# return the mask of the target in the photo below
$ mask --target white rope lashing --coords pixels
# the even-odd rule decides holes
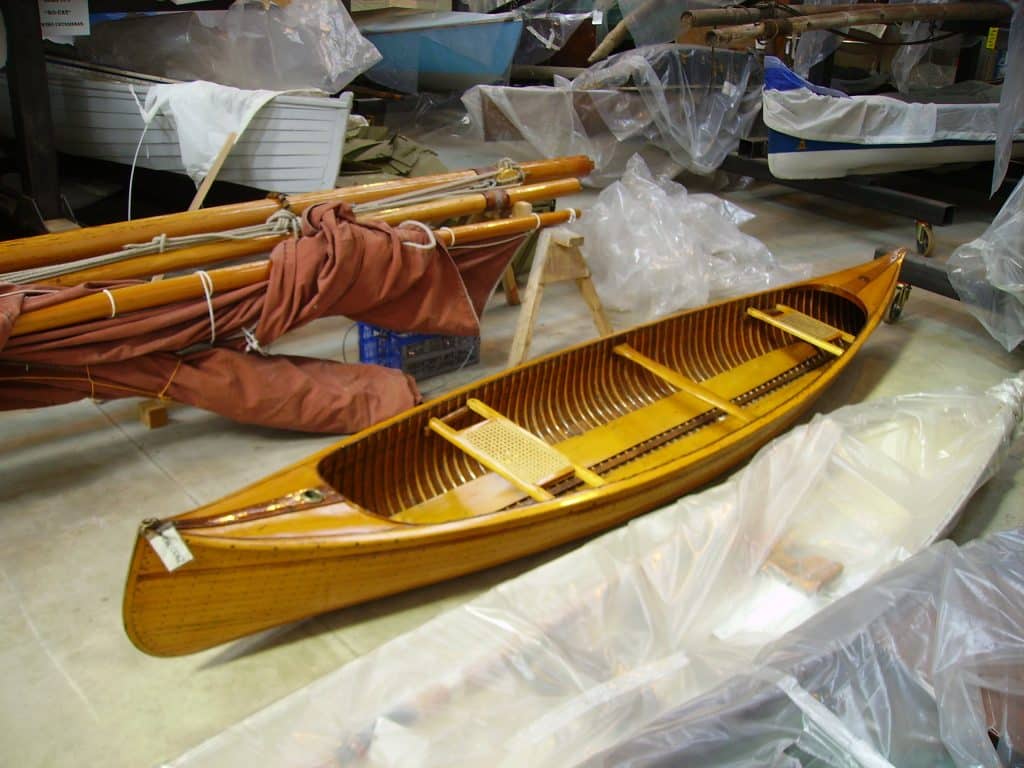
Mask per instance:
[[[115,299],[112,292],[108,289],[101,289],[108,299],[111,306],[111,310],[110,319],[117,317],[117,307]]]
[[[209,314],[210,326],[210,344],[214,345],[216,338],[215,314],[212,299],[214,290],[212,278],[205,270],[197,270],[195,274],[198,276],[202,284]]]
[[[417,243],[410,241],[402,241],[401,245],[420,250],[428,250],[435,249],[438,244],[432,229],[421,221],[413,220],[407,220],[399,223],[399,228],[409,226],[419,228],[426,232],[428,239],[428,243]]]
[[[447,246],[450,248],[455,246],[456,242],[456,236],[454,232],[451,228],[445,226],[437,228],[436,232],[447,232],[451,240],[450,244]]]

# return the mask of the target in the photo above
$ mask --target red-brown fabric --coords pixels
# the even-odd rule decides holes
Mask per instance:
[[[90,284],[38,294],[33,286],[0,285],[0,409],[31,407],[95,396],[108,399],[142,394],[187,402],[243,422],[315,432],[352,432],[407,409],[420,400],[413,380],[399,371],[375,366],[351,365],[308,358],[246,354],[242,328],[252,331],[262,348],[289,330],[323,316],[342,315],[401,331],[474,335],[479,332],[479,313],[522,238],[466,251],[453,259],[443,247],[417,249],[403,243],[427,243],[429,235],[418,227],[393,228],[382,224],[356,224],[347,205],[328,204],[312,208],[303,219],[303,238],[279,244],[272,253],[269,280],[213,296],[215,340],[212,345],[208,302],[201,299],[12,338],[10,331],[20,314],[133,282]]]

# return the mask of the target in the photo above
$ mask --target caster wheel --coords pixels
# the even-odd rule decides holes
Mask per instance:
[[[903,308],[911,292],[911,285],[906,283],[898,283],[892,300],[888,308],[884,317],[884,322],[891,324],[897,322],[900,318],[902,314]]]
[[[918,221],[915,227],[915,233],[917,252],[924,257],[930,257],[934,250],[934,235],[932,225],[926,222]]]

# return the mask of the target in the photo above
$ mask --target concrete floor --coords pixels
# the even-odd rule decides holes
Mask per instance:
[[[186,658],[154,659],[135,651],[121,629],[120,606],[124,578],[138,522],[144,518],[169,516],[220,497],[336,440],[238,425],[188,407],[173,407],[170,426],[150,432],[137,421],[135,401],[82,402],[49,409],[0,414],[0,677],[0,763],[22,767],[69,765],[142,766],[171,758],[323,674],[500,582],[558,554],[549,553],[437,586],[329,614]],[[1024,367],[1024,352],[1006,354],[958,303],[915,290],[899,323],[881,327],[816,409],[822,411],[873,398],[960,385],[989,386]],[[823,272],[870,258],[876,247],[911,244],[914,230],[910,221],[766,184],[724,194],[759,214],[745,229],[763,240],[780,258],[820,262]],[[1024,522],[1024,451],[1019,440],[998,474],[972,501],[953,538],[962,541]],[[596,334],[582,303],[567,287],[546,293],[532,353],[549,351]],[[517,314],[498,297],[484,317],[482,364],[423,384],[428,396],[502,368]],[[331,318],[296,333],[274,348],[340,358],[348,320]],[[957,225],[937,230],[939,259],[982,231],[993,213],[962,211]],[[354,333],[347,344],[349,360],[355,357]],[[585,206],[592,192],[576,201]]]

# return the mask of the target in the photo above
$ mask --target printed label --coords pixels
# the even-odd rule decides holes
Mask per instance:
[[[81,36],[90,34],[88,0],[38,0],[42,37],[61,36]]]
[[[149,543],[169,572],[173,571],[194,559],[192,554],[176,529],[172,524],[167,524],[158,529],[150,529],[145,531],[145,535]]]

